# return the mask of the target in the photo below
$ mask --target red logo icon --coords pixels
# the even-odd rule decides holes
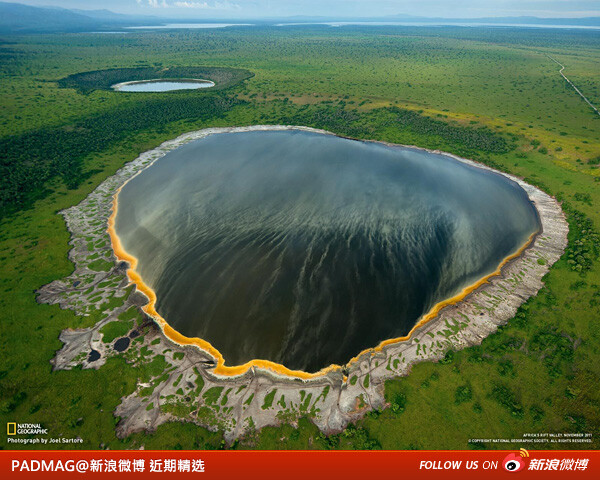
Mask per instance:
[[[512,453],[506,456],[502,462],[502,465],[505,470],[509,472],[517,472],[522,470],[525,466],[525,460],[521,457],[529,456],[527,452],[525,456],[521,451],[520,454]]]

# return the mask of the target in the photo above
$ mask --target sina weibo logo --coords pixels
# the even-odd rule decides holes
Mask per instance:
[[[525,458],[530,456],[527,450],[521,448],[519,453],[512,453],[506,456],[502,462],[503,467],[506,471],[511,472],[516,472],[520,471],[525,467],[526,463]]]

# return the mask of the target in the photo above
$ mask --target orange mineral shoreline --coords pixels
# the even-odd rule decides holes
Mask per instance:
[[[363,354],[371,352],[372,353],[381,351],[386,346],[402,342],[410,339],[413,333],[418,329],[428,323],[435,318],[444,307],[457,304],[473,292],[483,285],[487,283],[490,278],[501,274],[502,268],[511,261],[521,256],[526,249],[532,244],[539,232],[531,234],[526,243],[518,250],[514,253],[506,257],[499,265],[495,271],[485,276],[473,284],[464,288],[461,292],[450,298],[439,302],[431,308],[429,312],[422,316],[421,318],[409,332],[406,336],[385,340],[375,347],[369,348],[364,350],[355,357],[351,359],[348,363],[356,362]]]
[[[265,360],[256,359],[239,366],[226,366],[224,358],[220,352],[208,342],[197,337],[191,338],[183,335],[171,327],[165,319],[157,312],[155,307],[157,298],[155,292],[143,280],[136,270],[138,259],[124,250],[115,228],[115,221],[118,210],[118,196],[124,185],[117,190],[113,198],[113,210],[108,220],[108,231],[114,253],[119,261],[125,261],[129,263],[127,274],[130,280],[135,284],[137,289],[149,298],[149,303],[142,308],[144,312],[153,318],[167,337],[172,341],[180,345],[193,345],[210,354],[216,361],[216,366],[213,370],[215,374],[226,376],[235,376],[242,375],[252,368],[257,367],[270,370],[277,374],[296,378],[309,379],[321,376],[328,372],[341,369],[339,365],[332,365],[313,374],[297,370],[291,370],[280,364]]]
[[[129,266],[127,273],[129,279],[135,284],[137,289],[149,299],[149,303],[142,307],[143,311],[155,320],[168,339],[182,346],[191,345],[196,346],[216,359],[215,374],[225,376],[240,376],[255,367],[266,369],[279,375],[308,380],[323,376],[329,372],[342,370],[342,366],[333,364],[315,373],[310,373],[299,370],[291,370],[280,364],[268,360],[254,359],[242,365],[234,366],[226,366],[224,357],[218,350],[207,341],[196,337],[186,337],[172,327],[168,323],[157,311],[155,307],[157,298],[152,288],[145,283],[136,269],[139,260],[124,249],[115,229],[115,222],[118,209],[118,196],[125,183],[117,191],[113,197],[113,209],[108,221],[108,231],[114,253],[118,260],[128,262]],[[364,354],[379,352],[386,346],[409,340],[415,331],[435,318],[444,307],[456,304],[483,285],[491,278],[500,274],[503,267],[512,260],[520,256],[533,242],[538,232],[530,236],[527,242],[516,252],[510,255],[503,260],[494,272],[490,273],[473,284],[463,289],[460,293],[433,306],[427,314],[423,315],[406,336],[385,340],[378,345],[364,350],[350,360],[348,364],[355,362]]]

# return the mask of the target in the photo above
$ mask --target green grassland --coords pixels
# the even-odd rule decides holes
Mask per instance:
[[[387,410],[371,413],[339,435],[324,436],[308,421],[265,429],[235,443],[233,448],[503,448],[534,445],[468,443],[471,438],[520,438],[524,433],[577,432],[594,434],[592,444],[542,444],[543,448],[598,448],[600,444],[600,394],[597,384],[600,373],[600,265],[598,258],[600,219],[600,119],[563,80],[550,56],[565,65],[565,73],[597,106],[600,101],[600,39],[596,33],[576,30],[376,27],[271,27],[97,35],[89,34],[10,36],[0,40],[0,212],[0,421],[42,422],[53,436],[82,437],[80,448],[223,448],[221,435],[187,423],[163,424],[155,434],[137,434],[123,440],[115,438],[115,406],[149,375],[146,367],[129,365],[123,357],[114,357],[98,370],[52,371],[49,361],[61,346],[58,336],[62,329],[92,326],[97,316],[81,317],[59,307],[36,304],[35,289],[74,270],[67,258],[69,235],[58,211],[79,202],[99,183],[142,152],[187,131],[213,126],[289,123],[324,128],[343,135],[437,148],[469,157],[524,178],[561,200],[570,225],[569,248],[545,279],[546,287],[520,309],[516,317],[480,346],[449,354],[442,362],[417,364],[409,376],[386,383]],[[220,90],[149,94],[124,94],[103,89],[75,89],[60,80],[72,75],[106,69],[187,69],[195,67],[237,68],[252,72]],[[110,338],[125,330],[112,324],[106,333]],[[18,448],[0,437],[0,448]]]

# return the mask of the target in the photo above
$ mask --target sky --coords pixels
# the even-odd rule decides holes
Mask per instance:
[[[417,16],[457,18],[470,18],[494,16],[531,16],[561,18],[572,17],[600,16],[600,0],[3,0],[39,6],[53,6],[91,10],[96,9],[107,9],[120,13],[161,16],[161,17],[198,19],[203,18],[251,18],[282,17],[299,15],[335,17],[340,19],[344,17],[375,17],[402,14]]]

